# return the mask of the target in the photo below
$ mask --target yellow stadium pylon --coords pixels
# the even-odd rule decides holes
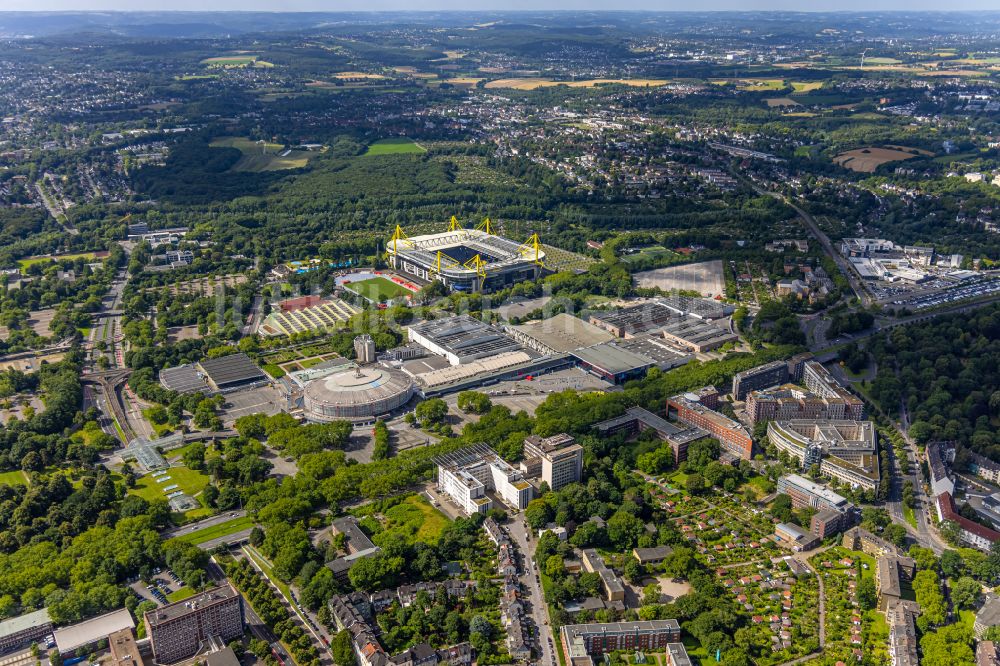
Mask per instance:
[[[448,228],[449,232],[459,231],[463,229],[463,228],[454,214],[451,218]]]
[[[464,267],[476,271],[478,276],[484,280],[486,277],[486,263],[482,258],[480,254],[477,254],[463,264]]]
[[[398,243],[401,242],[405,245],[410,245],[412,248],[412,243],[408,238],[400,225],[397,225],[393,234],[390,240],[393,254],[397,254],[398,247]]]
[[[519,250],[521,255],[530,259],[539,266],[543,265],[541,259],[542,253],[540,239],[538,234],[534,233],[527,241],[519,246]]]
[[[487,216],[483,221],[475,227],[476,230],[483,231],[489,235],[493,235],[493,231],[490,219]]]

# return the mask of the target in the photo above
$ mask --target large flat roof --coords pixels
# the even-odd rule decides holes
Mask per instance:
[[[409,327],[409,332],[423,338],[447,352],[455,355],[460,358],[473,358],[523,350],[522,346],[506,335],[498,328],[464,314],[442,319],[422,322]]]
[[[654,360],[648,357],[628,350],[611,341],[574,351],[572,355],[582,362],[614,375],[650,367],[656,364]]]
[[[206,379],[193,363],[160,370],[159,377],[161,384],[168,389],[181,393],[208,392],[210,388]]]
[[[511,327],[514,331],[534,340],[541,346],[558,353],[568,352],[612,340],[614,336],[601,328],[566,313],[559,313],[552,317],[538,321],[534,321]]]
[[[136,627],[134,621],[129,610],[124,608],[56,630],[54,636],[58,648],[61,653],[67,653],[95,642],[123,629]]]
[[[199,364],[212,382],[217,386],[222,387],[240,383],[245,383],[267,379],[265,375],[246,354],[242,353],[231,354],[231,355],[203,360]]]
[[[152,626],[181,617],[190,613],[198,606],[203,607],[220,601],[238,596],[237,591],[227,584],[206,590],[198,595],[146,612],[145,616],[148,624]]]
[[[847,505],[847,500],[842,496],[825,487],[797,474],[790,474],[785,477],[789,482],[835,506]]]
[[[31,628],[40,626],[52,623],[47,608],[42,609],[4,620],[0,624],[0,638],[8,636]]]

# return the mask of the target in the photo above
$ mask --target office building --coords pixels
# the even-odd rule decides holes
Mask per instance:
[[[564,625],[560,629],[560,639],[567,664],[574,666],[592,666],[594,658],[613,651],[627,651],[660,652],[666,650],[673,655],[674,660],[669,666],[688,666],[687,655],[680,643],[680,625],[675,619],[664,620]]]
[[[209,589],[195,596],[143,613],[154,659],[159,664],[169,664],[194,656],[214,638],[226,643],[241,637],[244,632],[242,597],[229,583]]]
[[[863,402],[852,396],[825,397],[793,384],[786,384],[768,389],[750,391],[746,398],[746,412],[751,424],[769,420],[814,419],[841,420],[858,420],[864,415]]]
[[[775,361],[770,363],[737,373],[732,379],[732,393],[734,400],[743,401],[751,391],[763,389],[785,383],[789,378],[788,365],[783,361]]]
[[[376,347],[372,337],[368,334],[364,334],[354,338],[354,348],[357,362],[362,365],[370,364],[376,362]]]
[[[534,496],[534,487],[524,479],[522,472],[511,466],[486,445],[480,444],[450,453],[435,459],[438,469],[437,489],[451,497],[466,514],[486,513],[494,505],[485,492],[492,491],[507,505],[517,510],[523,510]]]
[[[0,655],[22,647],[25,647],[51,633],[53,629],[47,608],[42,609],[15,617],[0,621]]]
[[[856,508],[843,497],[824,487],[802,476],[793,474],[778,478],[777,492],[789,495],[795,508],[809,507],[818,510],[811,518],[810,530],[813,535],[822,539],[847,529],[855,520]]]
[[[673,417],[686,424],[700,428],[719,440],[723,450],[745,460],[751,460],[753,453],[753,443],[750,434],[744,426],[707,406],[706,404],[717,404],[717,392],[713,400],[695,393],[687,393],[667,399],[668,417]]]
[[[627,409],[623,415],[599,423],[594,426],[595,432],[603,438],[623,434],[629,439],[647,430],[653,430],[659,439],[669,444],[673,451],[675,464],[686,461],[689,443],[708,436],[708,432],[697,427],[685,424],[677,425],[641,407],[632,407]]]
[[[597,573],[601,580],[602,588],[605,598],[609,601],[624,601],[625,597],[625,591],[624,586],[619,578],[611,569],[607,567],[601,555],[595,549],[587,549],[582,551],[582,563],[585,570],[592,573]]]
[[[839,420],[800,420],[768,421],[768,439],[777,449],[796,457],[804,470],[818,464],[820,473],[856,487],[874,491],[878,488],[880,476],[874,424],[869,421]]]
[[[864,418],[864,403],[838,383],[837,381],[822,364],[816,361],[809,361],[804,363],[802,375],[802,382],[812,393],[825,398],[836,398],[844,401],[847,420],[860,420]]]
[[[775,526],[775,536],[779,543],[792,550],[798,552],[811,549],[819,545],[819,539],[799,526],[792,523],[781,523]]]
[[[525,459],[524,468],[538,469],[538,474],[530,475],[539,477],[553,490],[558,490],[567,484],[582,481],[583,448],[569,435],[564,433],[543,439],[533,434],[524,440],[523,454]]]

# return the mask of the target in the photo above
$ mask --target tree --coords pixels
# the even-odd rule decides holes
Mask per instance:
[[[945,622],[947,610],[945,600],[941,590],[937,574],[931,570],[924,570],[918,572],[914,577],[912,584],[917,603],[921,606],[921,618],[931,625],[941,625]]]
[[[951,586],[951,597],[954,604],[960,608],[965,609],[972,609],[977,605],[981,594],[981,585],[971,577],[963,576],[954,581]]]
[[[685,481],[685,489],[692,494],[699,494],[704,492],[706,486],[704,477],[699,473],[695,472],[688,475]]]
[[[860,581],[857,587],[857,597],[859,604],[863,610],[871,610],[875,608],[877,603],[877,592],[873,578],[867,577],[863,577]]]
[[[899,547],[903,546],[905,542],[907,533],[905,528],[901,525],[893,523],[886,526],[883,531],[883,536],[889,541]]]
[[[530,501],[524,512],[525,519],[530,526],[536,530],[544,527],[551,521],[553,516],[551,508],[545,500],[540,498]]]
[[[484,414],[493,406],[488,396],[480,392],[474,391],[463,391],[458,394],[457,403],[458,408],[467,413]]]
[[[666,471],[672,468],[674,463],[673,450],[668,446],[661,446],[654,450],[637,456],[636,464],[637,468],[647,474],[652,475],[658,474]]]
[[[644,533],[645,529],[643,521],[635,515],[626,511],[619,510],[607,520],[607,535],[612,545],[619,551],[626,551],[635,547],[640,536]]]
[[[920,640],[920,645],[923,656],[921,660],[922,666],[973,666],[975,662],[975,656],[971,647],[973,638],[970,628],[965,623],[956,623],[938,628],[935,632],[927,632]]]
[[[330,644],[330,648],[334,663],[338,666],[353,666],[356,662],[351,635],[349,631],[345,629],[337,633],[333,638]]]
[[[448,411],[448,407],[446,402],[439,398],[433,398],[419,403],[415,410],[415,414],[422,426],[436,425],[442,422]]]

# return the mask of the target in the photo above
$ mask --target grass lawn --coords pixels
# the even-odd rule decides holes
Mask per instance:
[[[274,364],[266,364],[262,366],[264,371],[274,379],[279,379],[286,374],[284,370],[279,366]]]
[[[135,494],[149,501],[166,496],[165,487],[177,485],[171,492],[179,490],[193,497],[199,494],[209,482],[209,477],[203,473],[192,470],[184,466],[175,466],[167,469],[170,480],[162,483],[157,483],[156,478],[151,475],[146,475],[137,480],[135,487],[129,490],[130,493]]]
[[[388,521],[387,530],[404,529],[410,532],[415,540],[427,543],[435,543],[450,519],[435,508],[421,495],[411,495],[401,503],[387,510],[385,514]]]
[[[792,81],[791,85],[793,89],[793,93],[807,93],[819,89],[824,85],[824,81],[812,81],[806,82]]]
[[[903,512],[905,520],[912,526],[915,528],[917,527],[917,522],[913,508],[903,505]]]
[[[971,610],[959,610],[959,618],[961,623],[966,625],[971,632],[974,628],[975,618],[975,612]]]
[[[28,485],[29,481],[27,476],[22,470],[13,470],[15,471],[0,472],[0,485],[8,485],[12,486],[21,485]]]
[[[69,254],[47,257],[36,257],[17,260],[21,270],[27,269],[30,265],[49,263],[50,261],[73,260],[80,258],[89,259],[93,259],[96,255],[92,252],[85,252],[83,253]]]
[[[350,290],[368,299],[377,303],[383,299],[388,300],[408,295],[413,293],[408,290],[384,277],[376,277],[370,279],[357,282],[352,282],[346,287]]]
[[[374,156],[392,154],[422,154],[427,150],[409,138],[403,137],[397,137],[379,140],[369,145],[365,155],[372,155]]]
[[[244,530],[253,527],[255,523],[250,517],[242,517],[176,537],[176,540],[192,543],[197,545],[208,541]]]
[[[185,586],[167,595],[167,600],[172,603],[178,601],[188,598],[196,594],[195,590],[189,586]]]

